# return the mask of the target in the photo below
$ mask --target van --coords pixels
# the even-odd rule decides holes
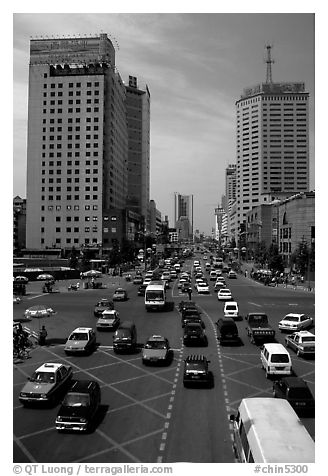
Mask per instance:
[[[292,371],[292,363],[289,352],[285,348],[282,344],[278,343],[267,343],[262,346],[260,356],[262,367],[266,373],[266,377],[268,378],[272,375],[291,375]]]
[[[230,421],[233,426],[233,448],[235,455],[239,462],[244,463],[307,463],[315,462],[315,445],[313,440],[308,432],[287,400],[267,397],[261,398],[247,398],[242,400],[240,404],[236,415],[230,415]]]
[[[233,319],[229,317],[219,318],[216,324],[217,326],[217,337],[221,345],[222,344],[229,344],[240,343],[240,339],[238,333],[238,329]]]
[[[113,348],[115,353],[120,352],[134,352],[136,348],[137,344],[137,333],[135,324],[131,321],[123,321],[119,326],[115,332],[113,339]]]

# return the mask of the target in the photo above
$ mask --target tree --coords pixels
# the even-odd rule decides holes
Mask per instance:
[[[268,251],[268,263],[269,269],[273,270],[273,271],[281,273],[284,269],[283,258],[279,253],[278,245],[276,244],[271,244]]]
[[[68,258],[68,266],[75,269],[77,268],[79,259],[78,260],[79,252],[74,248],[76,247],[72,247],[71,253],[70,254]]]

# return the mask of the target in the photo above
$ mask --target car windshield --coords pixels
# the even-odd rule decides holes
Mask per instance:
[[[201,372],[205,373],[205,370],[202,365],[198,364],[199,363],[194,363],[186,362],[186,370],[189,371],[194,371]]]
[[[302,342],[304,343],[305,342],[315,342],[315,337],[313,336],[306,336],[302,338]]]
[[[77,333],[72,333],[69,338],[69,340],[73,340],[78,341],[88,340],[88,334],[86,333],[79,333],[75,332]]]
[[[285,316],[283,320],[294,322],[299,322],[299,317],[297,316]]]
[[[227,305],[226,308],[226,310],[236,310],[236,306],[234,305]]]
[[[125,293],[125,291],[115,291],[115,295],[124,295]]]
[[[298,399],[312,399],[312,395],[309,389],[307,388],[290,388],[288,394],[289,398]]]
[[[115,338],[120,338],[118,339],[125,338],[131,338],[131,334],[129,330],[127,329],[121,329],[117,331],[115,335]]]
[[[97,305],[97,307],[109,307],[110,305],[110,303],[108,302],[99,302]]]
[[[65,398],[63,402],[64,407],[65,406],[74,407],[89,406],[90,402],[89,394],[75,393],[68,393]]]
[[[146,295],[146,299],[150,300],[159,301],[163,300],[164,299],[164,295],[163,291],[147,291]]]
[[[271,362],[274,363],[289,363],[289,356],[285,354],[272,354],[271,358]]]
[[[164,341],[148,341],[145,346],[146,349],[165,349],[166,347],[166,345]]]
[[[31,378],[30,379],[31,382],[46,383],[54,383],[55,381],[55,373],[51,372],[34,372]]]

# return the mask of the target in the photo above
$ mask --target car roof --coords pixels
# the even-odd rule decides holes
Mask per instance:
[[[75,329],[74,328],[74,332],[73,330],[72,333],[77,332],[85,332],[92,331],[92,328],[86,327],[79,327]]]
[[[114,315],[117,314],[117,311],[113,309],[109,309],[105,310],[102,314],[102,316]]]
[[[194,363],[201,362],[207,362],[207,358],[202,354],[193,354],[186,357],[185,362],[196,362]]]
[[[303,331],[299,331],[294,333],[293,334],[301,336],[302,337],[306,337],[304,336],[310,337],[314,337],[316,336],[312,333],[308,331],[304,330]]]
[[[154,335],[150,337],[149,337],[148,341],[161,341],[165,340],[165,337],[158,335]]]
[[[45,363],[40,366],[40,367],[36,369],[36,371],[41,372],[52,372],[56,371],[64,365],[60,363]]]
[[[301,378],[300,377],[296,377],[290,376],[292,377],[284,377],[280,380],[282,380],[290,387],[297,387],[299,388],[304,387],[308,387],[307,383]]]
[[[282,353],[289,354],[288,352],[282,344],[278,343],[265,343],[264,346],[268,351],[273,352],[277,352]]]
[[[226,306],[227,305],[234,305],[238,306],[238,303],[235,301],[230,301],[228,303],[227,301],[224,305]]]
[[[304,315],[304,313],[287,313],[289,314],[285,315],[284,319],[287,319],[289,317],[300,317]]]

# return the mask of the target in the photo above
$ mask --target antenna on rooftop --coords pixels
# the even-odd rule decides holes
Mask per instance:
[[[267,54],[266,60],[267,65],[266,76],[266,83],[272,83],[272,69],[271,65],[275,62],[274,61],[271,57],[271,50],[273,46],[268,44],[267,46],[266,44]]]

